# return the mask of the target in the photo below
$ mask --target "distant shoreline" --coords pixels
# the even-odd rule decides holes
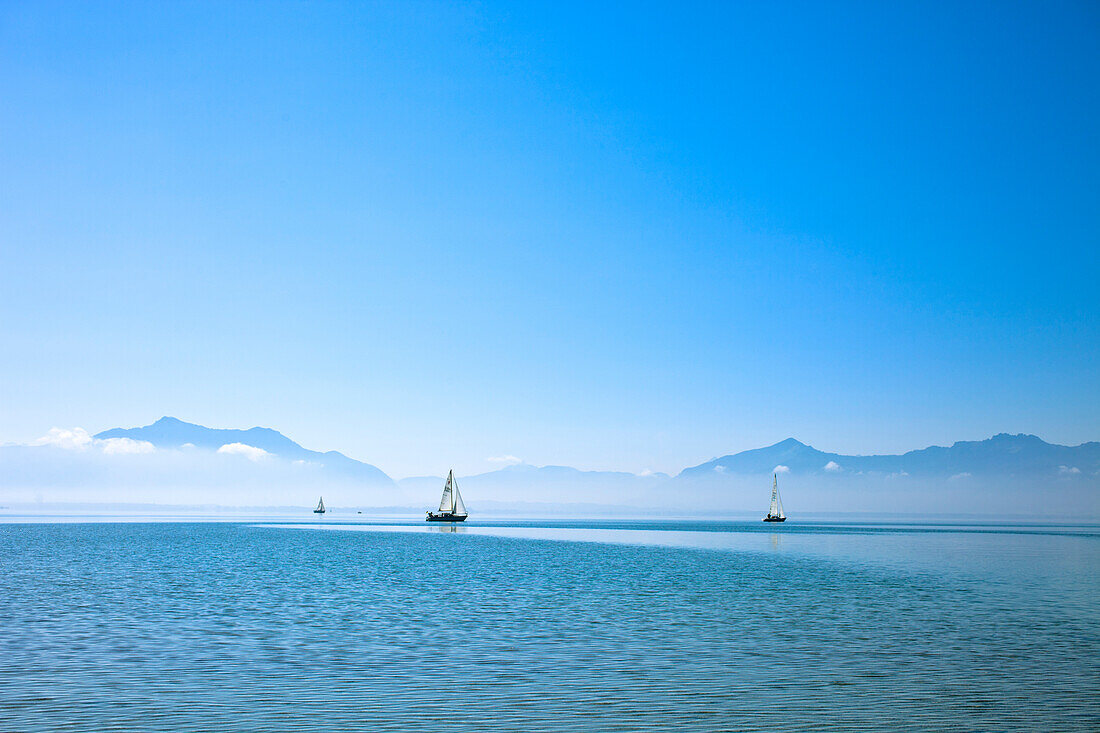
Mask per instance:
[[[365,519],[373,517],[422,518],[424,506],[383,506],[329,507],[323,519],[313,515],[312,506],[243,506],[131,503],[30,503],[0,504],[0,521],[22,517],[36,518],[115,517],[185,518],[234,520],[239,518],[268,516],[282,518],[298,516],[314,521]],[[483,502],[471,508],[473,516],[486,519],[597,520],[621,520],[719,522],[757,521],[760,511],[738,511],[721,513],[606,505]],[[1058,523],[1085,525],[1100,523],[1100,517],[1084,516],[957,513],[799,512],[793,519],[816,523],[838,522],[923,523],[937,522],[954,523]]]

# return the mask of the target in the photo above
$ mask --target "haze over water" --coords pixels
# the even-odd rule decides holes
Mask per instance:
[[[1100,723],[1099,526],[909,524],[905,525],[696,522],[475,521],[453,529],[388,519],[381,523],[9,523],[0,526],[0,615],[9,621],[0,640],[0,728],[16,730],[641,730],[800,730],[831,725],[848,729],[1095,730]]]

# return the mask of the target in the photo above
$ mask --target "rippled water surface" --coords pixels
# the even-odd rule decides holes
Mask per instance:
[[[791,730],[815,729],[1100,730],[1100,534],[1095,527],[784,525],[672,522],[514,523],[442,527],[390,522],[386,524],[120,523],[0,524],[0,730],[242,730]]]

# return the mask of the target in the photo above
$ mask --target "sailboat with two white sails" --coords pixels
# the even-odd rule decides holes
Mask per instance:
[[[444,488],[438,512],[427,511],[426,521],[433,522],[458,522],[465,521],[468,515],[456,482],[454,478],[452,469],[448,474]]]
[[[763,522],[784,522],[786,519],[783,508],[777,485],[777,476],[773,473],[773,489],[771,497],[771,503],[768,515],[764,518]]]

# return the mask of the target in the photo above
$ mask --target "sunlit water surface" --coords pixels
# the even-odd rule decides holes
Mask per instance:
[[[0,523],[0,730],[102,730],[227,731],[286,730],[796,730],[835,727],[872,730],[1100,730],[1100,530],[1093,526],[827,525],[697,522],[506,522],[443,526],[388,520],[376,523]]]

